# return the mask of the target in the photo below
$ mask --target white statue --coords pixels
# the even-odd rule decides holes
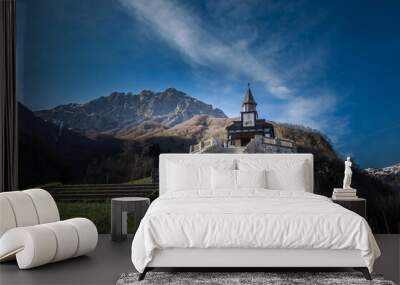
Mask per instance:
[[[349,157],[347,157],[347,160],[343,163],[345,164],[345,168],[343,184],[343,189],[352,189],[351,185],[352,175],[352,171],[351,167],[352,165],[351,158]]]

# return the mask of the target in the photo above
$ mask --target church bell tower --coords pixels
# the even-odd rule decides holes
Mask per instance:
[[[226,127],[227,133],[227,139],[228,145],[233,146],[245,146],[257,135],[267,138],[274,138],[274,129],[272,124],[264,120],[266,119],[258,119],[257,104],[254,99],[252,92],[250,88],[250,84],[248,84],[242,104],[241,120],[235,121],[230,125]]]
[[[243,128],[244,127],[253,127],[255,126],[258,115],[256,108],[257,104],[254,99],[252,92],[250,88],[250,83],[248,83],[248,87],[245,93],[245,97],[242,106],[241,119]]]

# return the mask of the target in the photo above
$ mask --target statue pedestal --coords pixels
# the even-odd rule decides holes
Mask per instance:
[[[357,192],[357,189],[353,188],[334,188],[334,192]]]
[[[348,189],[340,188],[334,188],[333,194],[332,195],[332,199],[339,199],[348,200],[357,199],[357,190],[353,188],[346,188]]]

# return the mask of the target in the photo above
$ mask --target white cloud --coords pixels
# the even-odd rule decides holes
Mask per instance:
[[[137,18],[151,27],[164,40],[171,46],[175,48],[188,60],[193,63],[214,68],[219,68],[225,71],[246,76],[252,79],[253,81],[263,83],[269,94],[278,98],[288,98],[291,92],[290,88],[268,66],[263,64],[246,49],[244,44],[236,46],[225,43],[206,29],[199,18],[187,8],[172,1],[156,0],[149,0],[145,1],[135,0],[120,0],[123,5]]]
[[[265,31],[258,30],[246,22],[257,12],[258,5],[249,5],[244,0],[239,6],[237,1],[209,1],[207,6],[210,15],[206,18],[202,18],[189,6],[190,2],[179,3],[175,1],[155,0],[119,0],[133,17],[142,23],[170,46],[180,52],[184,59],[195,67],[202,66],[223,74],[230,79],[237,77],[246,78],[265,87],[266,93],[270,95],[275,99],[273,104],[279,109],[274,120],[304,125],[324,131],[328,130],[334,138],[342,132],[340,128],[333,133],[332,122],[337,121],[335,114],[338,101],[337,97],[331,90],[321,90],[317,93],[309,90],[323,69],[326,54],[323,46],[301,47],[303,36],[297,37],[297,33],[303,34],[319,23],[318,16],[314,19],[305,18],[297,19],[296,23],[303,23],[301,27],[297,25],[294,30],[292,17],[299,8],[295,4],[291,5],[292,9],[288,9],[288,5],[283,5],[273,1],[269,2],[268,9],[274,13],[278,11],[284,15],[277,29],[271,29],[265,38]],[[209,87],[214,90],[212,94],[219,94],[210,81]],[[345,126],[346,120],[342,118],[341,123]],[[263,38],[258,39],[264,31]]]
[[[323,91],[317,95],[311,95],[307,97],[298,97],[284,104],[280,120],[289,122],[305,126],[325,132],[336,146],[340,146],[340,138],[347,134],[348,134],[348,121],[346,117],[338,117],[336,114],[337,107],[340,102],[337,96],[327,93],[323,93]]]
[[[284,110],[283,117],[290,121],[317,129],[326,129],[326,120],[320,120],[321,117],[327,117],[332,114],[335,110],[336,105],[337,101],[335,97],[330,95],[320,95],[318,96],[305,98],[303,97],[298,97],[291,100],[285,105]]]

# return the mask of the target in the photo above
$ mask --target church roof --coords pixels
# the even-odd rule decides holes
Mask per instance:
[[[256,103],[252,94],[252,92],[250,88],[250,84],[248,84],[248,87],[245,93],[244,102],[243,100],[243,105],[246,104],[252,104],[257,105],[257,103]]]

